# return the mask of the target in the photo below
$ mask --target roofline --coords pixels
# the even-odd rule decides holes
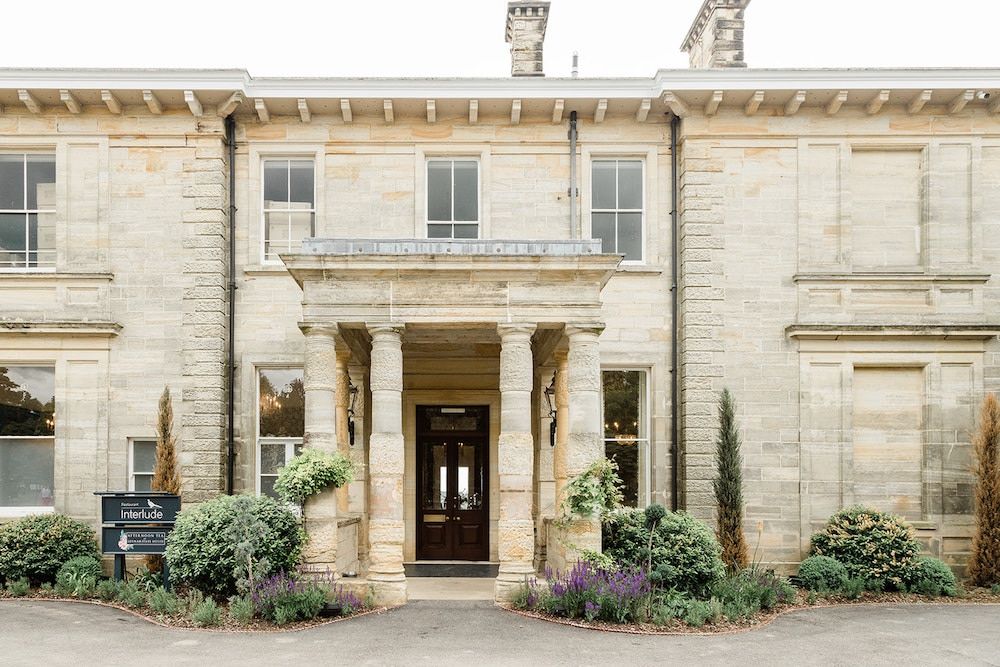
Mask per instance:
[[[622,98],[637,99],[658,97],[667,91],[761,90],[898,89],[1000,89],[1000,68],[826,69],[659,69],[653,77],[582,78],[527,77],[479,78],[387,78],[253,77],[243,69],[30,69],[0,68],[0,90],[39,89],[112,90],[184,90],[241,92],[248,98],[310,98],[483,99]]]

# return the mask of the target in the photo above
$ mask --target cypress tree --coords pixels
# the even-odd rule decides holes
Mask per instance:
[[[741,444],[735,417],[734,401],[728,389],[724,389],[719,400],[719,429],[716,441],[717,477],[712,481],[717,504],[717,536],[722,548],[722,560],[730,572],[735,572],[746,567],[748,563],[748,549],[742,526],[743,521],[742,460],[740,449]]]
[[[166,386],[159,400],[157,418],[157,442],[153,477],[151,483],[151,490],[166,492],[179,495],[181,486],[176,457],[176,439],[172,431],[173,421],[172,403],[169,388]],[[147,569],[154,573],[162,569],[162,556],[152,555],[146,558]]]
[[[972,553],[968,569],[969,576],[974,584],[986,587],[1000,583],[1000,402],[994,394],[987,394],[982,406],[978,431],[974,439],[975,469],[977,481],[975,502],[976,528],[972,545]]]

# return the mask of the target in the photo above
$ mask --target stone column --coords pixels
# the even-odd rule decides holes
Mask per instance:
[[[567,443],[570,422],[568,382],[568,356],[566,350],[559,350],[554,353],[556,365],[555,377],[556,435],[555,450],[553,454],[553,468],[555,483],[555,517],[558,521],[562,514],[562,503],[565,496],[565,488],[567,480]],[[550,534],[547,541],[547,564],[553,569],[561,572],[567,570],[566,537],[556,525],[550,525]]]
[[[336,336],[338,329],[335,323],[303,323],[299,325],[305,337],[304,382],[305,400],[304,413],[304,447],[316,449],[332,454],[337,451],[335,399]],[[324,573],[329,570],[336,574],[336,564],[338,516],[336,490],[329,489],[308,498],[303,508],[305,529],[308,536],[308,541],[303,554],[304,568],[307,572]]]
[[[406,603],[406,583],[403,564],[404,526],[403,498],[404,444],[402,429],[402,362],[401,339],[403,326],[396,324],[378,324],[367,326],[372,336],[371,378],[372,407],[370,413],[372,424],[369,449],[369,567],[368,579],[373,585],[377,605],[398,605]]]
[[[337,438],[337,451],[344,457],[349,459],[351,454],[349,447],[348,418],[350,378],[348,368],[350,353],[344,345],[339,345],[336,351],[335,391],[336,430]],[[337,490],[338,508],[341,514],[346,514],[348,510],[349,496],[349,489],[347,485]]]
[[[603,324],[569,325],[565,330],[569,340],[567,383],[567,392],[569,417],[566,441],[565,466],[566,478],[571,479],[581,473],[595,461],[604,456],[603,437],[603,420],[601,412],[601,372],[598,337],[604,328]],[[566,565],[573,565],[583,550],[601,551],[601,526],[598,516],[588,519],[573,520],[567,531]]]
[[[501,412],[498,451],[499,494],[500,503],[498,531],[499,571],[495,588],[496,600],[504,600],[529,576],[533,574],[534,532],[532,509],[533,442],[531,420],[531,395],[533,380],[533,363],[531,345],[531,337],[535,329],[534,324],[502,324],[497,328],[501,338],[500,370]]]

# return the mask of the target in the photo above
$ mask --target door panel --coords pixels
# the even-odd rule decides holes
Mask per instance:
[[[464,422],[454,419],[461,408],[440,408],[421,406],[417,411],[425,417],[424,423],[431,428],[443,424],[448,425],[435,432],[428,430],[418,431],[417,442],[418,474],[418,530],[417,557],[421,559],[448,560],[487,560],[489,551],[488,536],[488,420],[483,413],[487,408],[470,408],[469,412],[477,415],[476,419],[468,419]],[[481,431],[462,433],[452,426],[457,423],[463,425],[481,426]],[[436,409],[447,415],[446,419],[434,419]]]

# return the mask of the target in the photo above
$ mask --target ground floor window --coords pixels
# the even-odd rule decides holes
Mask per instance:
[[[624,487],[624,503],[629,506],[640,505],[641,489],[646,485],[644,472],[649,449],[647,406],[647,374],[645,370],[622,370],[603,370],[603,408],[605,455],[617,462]]]
[[[154,473],[157,441],[153,439],[132,439],[130,443],[130,450],[129,460],[130,466],[129,489],[133,491],[146,492],[152,490],[152,481]]]
[[[0,366],[0,508],[28,508],[51,507],[53,503],[54,471],[54,437],[55,425],[54,402],[54,368],[49,366],[13,366]]]
[[[304,431],[304,407],[305,397],[302,368],[265,368],[258,371],[258,391],[257,488],[259,493],[275,497],[274,486],[279,469],[302,450]]]

